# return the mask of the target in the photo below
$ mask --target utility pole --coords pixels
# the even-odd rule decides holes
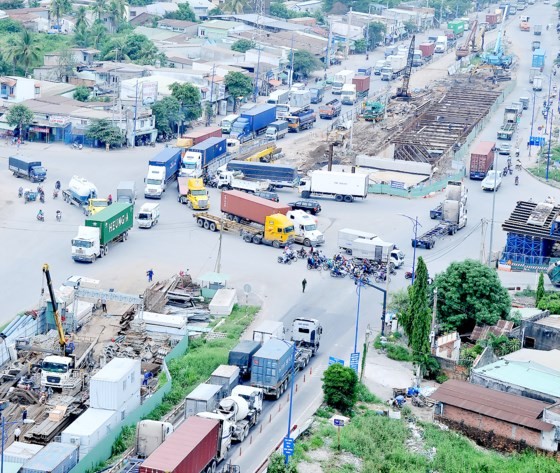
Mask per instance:
[[[385,295],[386,299],[388,299],[389,293],[389,286],[390,280],[391,266],[390,268],[391,262],[391,253],[390,250],[387,256],[386,279]],[[383,319],[382,323],[384,327],[386,324],[386,319],[387,315],[385,311],[383,314]]]
[[[495,205],[497,189],[496,188],[498,168],[497,165],[497,159],[499,153],[495,152],[493,170],[494,168],[494,186],[492,203],[492,207],[490,227],[490,234],[488,252],[488,266],[491,266],[492,253],[493,237],[494,224],[495,212]]]
[[[332,23],[331,21],[327,19],[329,28],[328,33],[328,41],[327,45],[325,62],[324,69],[324,80],[326,80],[327,76],[327,68],[330,67],[330,53],[332,38]]]
[[[257,44],[261,37],[262,29],[261,24],[264,13],[264,0],[256,0],[255,4],[255,8],[257,15],[256,28],[253,32],[252,36],[252,40],[255,45],[257,49],[257,65],[255,73],[255,81],[253,91],[253,100],[256,104],[259,91],[259,78],[260,66],[261,46]]]
[[[345,47],[345,59],[347,59],[349,54],[350,38],[350,30],[352,13],[352,9],[351,7],[347,15],[347,29]]]
[[[293,79],[294,71],[293,69],[294,65],[294,34],[292,31],[291,42],[291,66],[289,78],[289,88],[291,88]]]
[[[486,258],[485,257],[485,248],[486,232],[487,220],[482,218],[481,223],[481,241],[480,256],[479,261],[480,259],[480,263],[484,264]]]
[[[432,319],[430,336],[431,340],[431,348],[434,349],[436,345],[436,339],[435,328],[436,324],[437,308],[437,295],[438,291],[436,286],[433,292],[434,297],[433,302]]]
[[[139,83],[137,79],[136,83],[135,92],[135,103],[133,120],[134,120],[133,124],[132,145],[133,149],[135,147],[136,129],[138,110],[138,85]]]
[[[213,116],[213,96],[214,84],[215,68],[215,64],[213,64],[212,71],[211,83],[210,94],[210,101],[209,99],[210,106],[208,110],[206,124],[206,126],[210,126],[210,123]]]

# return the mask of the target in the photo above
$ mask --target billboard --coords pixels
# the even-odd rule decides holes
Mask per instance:
[[[143,105],[150,105],[156,102],[157,98],[157,94],[158,84],[157,82],[142,82],[142,92],[141,96]]]

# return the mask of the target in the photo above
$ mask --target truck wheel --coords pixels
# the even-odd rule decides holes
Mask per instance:
[[[277,400],[279,399],[281,394],[280,391],[281,387],[280,389],[279,387],[275,394],[275,399]]]
[[[252,239],[251,235],[247,234],[243,236],[243,240],[248,243],[251,243],[253,241],[253,237]]]
[[[93,254],[92,261],[93,264],[96,260],[96,256],[97,255]]]
[[[209,230],[213,232],[217,231],[216,230],[216,224],[213,222],[211,222],[209,226]]]
[[[192,210],[192,203],[190,201],[186,201],[188,202],[186,203],[188,208]]]
[[[105,255],[104,251],[104,247],[102,245],[100,248],[100,252],[99,257],[101,258]]]
[[[204,223],[204,229],[208,229],[207,230],[210,228],[210,224],[209,221],[205,220]]]
[[[215,460],[213,460],[212,463],[211,468],[211,472],[214,473],[216,472],[217,465]]]
[[[204,220],[202,218],[198,218],[197,221],[197,225],[201,228],[203,228],[204,224]]]
[[[349,195],[345,195],[347,196],[344,196],[344,200],[346,203],[350,203],[353,202],[354,199],[353,196]]]
[[[276,240],[275,240],[272,242],[272,246],[277,249],[280,248],[280,243]]]
[[[109,254],[108,253],[108,245],[106,245],[104,246],[105,250],[105,255]]]
[[[262,242],[262,240],[260,236],[256,235],[252,237],[252,242],[255,244],[260,245]]]
[[[311,197],[311,193],[308,191],[303,191],[302,194],[302,198],[307,199]]]
[[[343,202],[344,198],[344,196],[337,194],[335,197],[335,201],[339,202]]]
[[[128,232],[125,232],[123,235],[123,239],[125,242],[128,238]]]
[[[306,238],[304,241],[304,246],[306,247],[310,247],[311,245],[311,244],[310,240]]]

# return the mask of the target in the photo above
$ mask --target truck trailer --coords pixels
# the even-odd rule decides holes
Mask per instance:
[[[73,176],[70,180],[68,188],[62,190],[62,196],[63,200],[71,205],[74,205],[83,210],[87,216],[89,206],[91,199],[96,199],[99,194],[95,185],[84,178]]]
[[[495,149],[495,142],[488,142],[479,142],[471,153],[470,160],[470,169],[469,178],[475,180],[480,180],[484,179],[488,171],[493,165]]]
[[[182,151],[180,148],[172,148],[164,148],[155,158],[149,161],[148,173],[145,179],[145,187],[144,194],[145,198],[149,198],[160,199],[165,191],[168,183],[172,180],[176,178],[179,171],[180,162]]]
[[[217,167],[219,162],[225,158],[227,153],[227,142],[226,138],[220,137],[211,137],[201,143],[194,145],[183,155],[179,172],[179,177],[200,178],[207,171],[209,167]]]
[[[335,74],[334,79],[332,85],[332,95],[340,95],[342,91],[342,87],[346,84],[352,84],[352,79],[355,73],[351,70],[344,70]]]
[[[275,188],[280,188],[287,187],[292,188],[297,187],[299,180],[297,170],[294,166],[272,163],[251,162],[235,160],[227,162],[226,171],[241,171],[245,177],[260,180],[265,180],[269,181],[271,186]]]
[[[188,149],[193,146],[198,144],[212,137],[218,137],[218,138],[222,136],[222,127],[213,126],[209,126],[192,130],[183,134],[180,138],[178,138],[176,146],[183,149],[183,153]],[[227,116],[224,120],[233,118],[231,116]]]
[[[369,175],[360,173],[331,172],[327,171],[315,171],[300,180],[299,191],[303,198],[307,199],[313,196],[322,197],[334,197],[337,202],[353,202],[355,198],[366,198],[368,193],[369,179]]]
[[[112,205],[93,216],[86,218],[84,225],[79,227],[77,236],[72,239],[72,257],[74,261],[95,262],[96,259],[106,256],[109,250],[109,245],[114,242],[125,241],[128,239],[128,231],[133,228],[134,213],[133,215],[134,208],[133,204],[123,203],[113,203]]]
[[[305,109],[288,116],[286,119],[288,123],[288,128],[289,132],[299,132],[313,127],[316,121],[316,117],[315,112],[311,109]]]
[[[13,175],[17,177],[22,177],[28,179],[32,182],[43,182],[47,176],[47,171],[42,165],[40,161],[31,161],[33,162],[26,161],[17,157],[9,157],[8,166],[10,171],[12,171]]]
[[[342,106],[341,102],[337,99],[334,99],[319,107],[319,115],[321,119],[332,119],[337,117],[341,114]]]
[[[276,120],[276,105],[270,104],[265,104],[259,105],[241,113],[240,117],[236,120],[231,129],[230,136],[237,139],[242,143],[253,139],[266,131],[268,125]]]

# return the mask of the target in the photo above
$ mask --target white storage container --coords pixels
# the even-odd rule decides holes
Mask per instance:
[[[4,462],[24,463],[30,459],[41,450],[44,448],[40,445],[26,443],[22,442],[14,442],[4,450]]]
[[[127,358],[114,358],[103,368],[92,377],[90,381],[90,407],[100,409],[117,410],[123,406],[131,397],[140,391],[141,381],[141,361]]]
[[[120,421],[120,417],[117,411],[101,409],[89,408],[61,433],[61,442],[68,444],[79,446],[79,456],[80,460],[98,443],[111,431],[116,428]]]
[[[119,412],[119,419],[122,420],[138,407],[141,403],[141,396],[139,391],[130,397],[117,411]]]
[[[226,397],[231,395],[232,389],[239,384],[239,379],[240,371],[239,367],[235,366],[227,365],[221,365],[214,370],[207,382],[209,384],[219,385],[222,386],[222,397]]]
[[[188,417],[198,414],[200,412],[212,412],[215,408],[220,397],[220,394],[223,388],[221,385],[210,384],[202,383],[187,396],[185,404],[185,415]]]
[[[174,336],[184,337],[187,333],[187,327],[186,329],[187,320],[185,315],[175,315],[154,313],[146,311],[136,316],[136,320],[140,320],[146,324],[146,331],[154,333],[163,333]]]
[[[211,314],[216,315],[224,315],[229,316],[231,313],[235,304],[237,303],[237,295],[235,289],[230,289],[222,288],[217,291],[209,305],[209,309]]]

